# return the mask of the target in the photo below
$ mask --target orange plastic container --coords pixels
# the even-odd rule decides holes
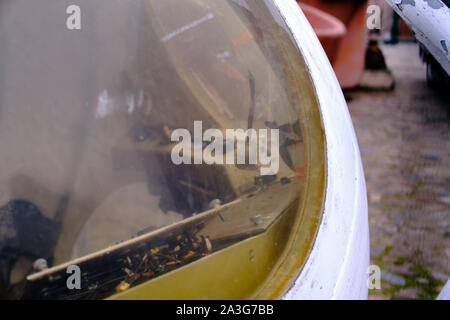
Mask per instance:
[[[339,44],[342,39],[346,34],[346,28],[344,24],[338,19],[333,16],[311,6],[306,4],[299,3],[306,17],[312,26],[322,45],[331,63],[333,63],[336,56],[337,51]]]
[[[352,88],[358,85],[364,69],[365,63],[366,39],[366,11],[369,0],[297,0],[305,15],[315,31],[331,63],[342,88]]]

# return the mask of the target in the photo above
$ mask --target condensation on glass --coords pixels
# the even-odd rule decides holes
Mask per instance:
[[[245,239],[264,232],[293,202],[301,202],[305,163],[304,128],[308,123],[301,118],[301,108],[311,108],[312,87],[305,67],[283,21],[272,1],[142,0],[101,1],[97,0],[78,0],[81,11],[81,30],[67,30],[65,23],[68,1],[38,0],[0,1],[0,296],[4,298],[38,297],[77,298],[101,298],[169,272]],[[260,176],[260,165],[241,165],[173,164],[170,153],[177,142],[170,141],[174,129],[185,128],[194,135],[194,121],[202,121],[203,132],[209,129],[262,129],[279,129],[279,171],[273,175]],[[65,290],[65,267],[75,258],[82,267],[83,289],[75,292]],[[302,75],[304,81],[295,83],[293,73]]]

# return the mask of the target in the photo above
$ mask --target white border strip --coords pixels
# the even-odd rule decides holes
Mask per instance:
[[[301,273],[293,286],[283,298],[288,299],[366,299],[368,295],[366,271],[369,265],[369,237],[365,181],[357,142],[352,123],[343,94],[330,64],[320,43],[297,3],[293,0],[273,0],[279,9],[294,37],[310,71],[316,90],[320,105],[320,110],[325,131],[327,150],[327,186],[323,217],[313,248]]]

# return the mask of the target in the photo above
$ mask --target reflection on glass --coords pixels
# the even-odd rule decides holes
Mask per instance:
[[[82,12],[81,31],[68,31],[62,24],[66,4],[48,0],[34,1],[0,1],[0,264],[0,294],[4,297],[63,297],[67,294],[57,273],[65,273],[64,264],[75,258],[83,267],[83,279],[90,284],[73,298],[102,298],[168,272],[266,230],[287,208],[300,201],[305,159],[300,108],[310,107],[302,92],[312,89],[305,69],[278,13],[270,1],[143,0],[139,1],[79,1]],[[217,129],[225,135],[226,129],[279,130],[279,169],[274,175],[260,175],[260,164],[173,164],[170,154],[177,143],[170,138],[175,129],[185,128],[194,136],[194,121],[202,121],[202,130]],[[304,83],[292,83],[292,72],[304,74]],[[203,142],[199,149],[204,150],[209,143]]]

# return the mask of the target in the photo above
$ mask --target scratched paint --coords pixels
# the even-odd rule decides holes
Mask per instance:
[[[444,6],[442,2],[439,0],[423,0],[433,9],[439,9]]]
[[[443,3],[439,0],[424,0],[428,5],[430,7],[433,9],[438,9],[442,7],[443,7]],[[416,1],[414,0],[397,0],[393,2],[398,5],[407,5],[416,6]]]
[[[442,47],[446,54],[447,56],[449,52],[449,51],[445,40],[441,40],[441,42],[440,42]]]
[[[396,4],[405,5],[410,5],[414,6],[416,5],[415,0],[399,0],[401,1],[396,1]]]
[[[450,74],[450,61],[448,51],[448,43],[450,40],[448,31],[450,27],[450,11],[441,0],[385,0],[404,20],[411,28],[415,34],[416,39],[425,46],[430,53],[435,58],[448,74]]]

